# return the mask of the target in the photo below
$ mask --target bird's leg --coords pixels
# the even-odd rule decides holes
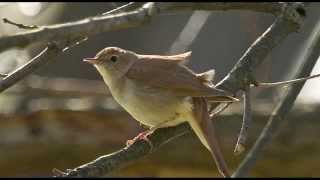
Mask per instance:
[[[127,140],[126,145],[128,146],[132,145],[135,141],[139,140],[143,140],[147,142],[148,142],[149,146],[150,144],[151,149],[153,149],[153,145],[151,141],[149,140],[147,136],[153,132],[150,133],[150,130],[148,130],[143,132],[142,132],[137,135],[136,137],[131,140]]]
[[[167,127],[166,123],[169,121],[165,121],[155,126],[150,127],[150,129],[146,131],[139,133],[135,138],[131,140],[127,140],[126,145],[128,146],[132,145],[135,141],[139,140],[143,140],[147,142],[148,142],[149,146],[150,144],[151,150],[149,151],[152,151],[154,146],[153,145],[151,141],[149,140],[147,136],[153,133],[156,129],[164,127]]]
[[[152,126],[154,127],[150,127],[150,129],[140,133],[133,139],[131,140],[127,140],[126,145],[128,146],[132,145],[135,141],[139,140],[143,140],[147,142],[148,142],[149,145],[151,149],[150,151],[154,150],[153,149],[153,145],[152,142],[148,139],[148,135],[152,134],[159,126]],[[161,124],[160,125],[161,127]]]

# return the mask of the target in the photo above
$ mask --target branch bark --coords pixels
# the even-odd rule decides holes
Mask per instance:
[[[286,90],[285,95],[282,100],[278,103],[276,107],[273,111],[266,125],[252,148],[241,163],[236,171],[232,177],[241,177],[245,176],[254,165],[258,159],[258,155],[262,153],[264,147],[270,142],[272,137],[278,129],[279,125],[285,120],[285,118],[290,111],[294,104],[294,102],[301,90],[305,83],[305,80],[301,83],[292,85]],[[319,33],[320,23],[316,29],[316,37],[314,37],[312,44],[307,49],[307,53],[305,57],[305,62],[298,73],[294,77],[305,77],[309,75],[318,59],[320,54],[320,31]]]
[[[245,143],[247,139],[247,134],[249,126],[251,122],[252,117],[251,112],[252,112],[251,108],[250,87],[247,87],[247,88],[245,91],[243,96],[244,102],[243,120],[242,125],[238,138],[235,148],[234,152],[237,156],[245,150]]]
[[[57,46],[53,44],[49,44],[44,50],[31,60],[27,63],[9,74],[4,78],[0,81],[0,92],[1,92],[5,90],[24,78],[29,74],[45,64],[53,59],[62,50],[57,47]]]
[[[146,3],[144,6],[133,11],[115,14],[109,14],[86,18],[78,21],[61,24],[42,26],[36,29],[13,35],[0,37],[0,52],[13,47],[25,47],[31,43],[40,42],[62,41],[63,42],[75,41],[75,39],[82,39],[86,37],[90,37],[101,33],[134,27],[144,24],[150,21],[153,16],[158,14],[167,13],[200,10],[246,10],[266,13],[270,13],[276,15],[280,14],[283,10],[283,6],[287,3],[163,3],[157,2],[159,3]]]

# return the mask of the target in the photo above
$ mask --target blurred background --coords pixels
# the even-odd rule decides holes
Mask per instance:
[[[148,25],[129,29],[104,33],[96,36],[62,54],[52,62],[7,90],[0,95],[0,177],[21,177],[52,176],[52,168],[63,170],[73,168],[124,147],[126,140],[131,139],[144,129],[135,121],[113,100],[94,67],[82,62],[83,57],[92,57],[101,49],[108,46],[116,46],[143,54],[174,54],[192,50],[192,59],[188,66],[198,73],[214,68],[216,72],[215,83],[223,78],[252,43],[272,24],[274,17],[268,14],[243,11],[196,11],[156,16]],[[281,126],[279,133],[275,134],[273,141],[266,149],[250,175],[259,177],[308,176],[320,176],[318,169],[320,162],[320,144],[318,140],[320,128],[319,114],[320,100],[320,79],[307,81],[287,119]],[[219,176],[210,155],[193,134],[188,134],[170,142],[155,152],[124,168],[113,172],[107,176],[160,177],[206,177]],[[4,3],[0,4],[0,17],[9,19],[15,22],[30,25],[47,25],[78,20],[86,17],[98,15],[125,4],[125,2],[83,3],[48,3],[44,2],[20,3]],[[304,55],[314,35],[319,31],[320,3],[313,3],[307,9],[307,17],[300,33],[292,34],[268,56],[266,61],[255,71],[257,79],[264,82],[271,82],[291,79],[303,62]],[[232,153],[241,127],[242,113],[242,103],[234,103],[217,118],[217,126],[224,154],[231,168],[235,169],[246,153],[237,157]],[[254,114],[253,121],[249,130],[248,148],[250,148],[268,119],[270,113],[282,96],[283,87],[268,89],[255,89],[252,94]],[[0,53],[0,73],[8,73],[25,63],[42,50],[36,44],[23,49],[15,48]],[[23,31],[14,26],[0,22],[0,36],[13,34]],[[320,74],[320,65],[319,60],[311,74]]]

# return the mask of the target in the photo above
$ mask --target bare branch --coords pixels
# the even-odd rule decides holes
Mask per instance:
[[[275,21],[247,50],[230,72],[225,78],[216,85],[217,88],[225,89],[236,94],[239,88],[244,89],[247,85],[254,84],[254,79],[252,75],[253,70],[262,62],[261,59],[264,59],[272,49],[282,42],[287,36],[289,34],[295,31],[300,27],[293,23],[282,16],[279,16]]]
[[[286,3],[163,3],[157,2],[159,3],[147,3],[143,7],[133,11],[122,13],[112,14],[108,14],[104,16],[99,15],[95,17],[86,18],[78,21],[61,24],[42,26],[36,29],[13,35],[0,37],[0,52],[13,47],[24,47],[32,43],[45,41],[49,42],[53,41],[74,41],[74,39],[80,39],[86,37],[90,37],[105,32],[135,27],[149,22],[152,17],[157,14],[172,12],[176,12],[188,10],[190,11],[195,10],[248,10],[269,13],[276,15],[283,12],[283,6]]]
[[[32,25],[31,26],[18,23],[16,23],[6,18],[3,18],[3,22],[6,23],[13,25],[21,29],[34,29],[38,28],[38,26]]]
[[[55,167],[52,171],[52,173],[56,176],[62,176],[67,174],[62,171],[56,168]]]
[[[2,78],[6,77],[7,76],[9,75],[7,74],[5,74],[1,73],[0,76]]]
[[[25,79],[26,83],[21,87],[17,84],[16,86],[5,92],[5,93],[10,94],[16,94],[27,93],[28,95],[37,96],[65,97],[69,98],[74,97],[89,97],[87,96],[93,97],[106,98],[111,95],[107,88],[103,82],[96,80],[88,80],[73,78],[55,78],[43,77],[35,75],[31,75]]]
[[[143,156],[149,154],[151,149],[149,143],[143,140],[137,140],[131,145],[111,154],[106,155],[100,157],[93,161],[78,167],[69,171],[68,171],[66,175],[62,174],[59,176],[66,177],[95,177],[102,176],[113,170],[124,166],[133,161],[138,159]],[[173,138],[181,136],[191,131],[190,126],[185,123],[176,127],[162,128],[155,130],[153,134],[148,136],[148,140],[149,139],[153,145],[153,149],[157,149],[162,145],[169,141]]]
[[[245,90],[243,95],[244,99],[244,109],[242,126],[239,134],[237,142],[235,148],[234,152],[237,156],[245,150],[245,144],[247,137],[247,133],[249,125],[251,122],[252,117],[251,112],[252,111],[251,106],[250,89],[248,86],[246,90]]]
[[[210,117],[211,119],[215,116],[222,112],[228,107],[229,107],[230,104],[231,106],[231,102],[227,102],[229,103],[224,103],[222,107],[219,109],[215,111],[212,110],[215,110],[216,107],[211,107],[209,111],[210,113]],[[216,104],[218,105],[217,102]]]
[[[10,73],[4,78],[0,81],[0,92],[4,91],[5,90],[19,81],[24,78],[29,74],[48,62],[58,54],[60,50],[57,46],[53,44],[49,44],[49,46],[47,47],[35,57],[27,63],[24,65],[18,68],[14,71]]]
[[[281,7],[281,14],[271,26],[257,41],[253,43],[231,71],[217,86],[218,88],[228,90],[234,94],[248,85],[252,79],[248,79],[251,75],[251,70],[258,66],[265,58],[268,53],[275,47],[278,45],[290,34],[297,31],[300,27],[302,20],[300,15],[296,10],[295,4],[289,4],[288,7],[285,3],[285,6]],[[119,151],[99,158],[91,162],[74,169],[62,177],[84,177],[101,176],[115,169],[122,167],[131,161],[144,156],[149,153],[150,147],[146,141],[137,141],[130,146],[120,150]],[[154,150],[161,145],[172,139],[190,131],[189,125],[186,122],[175,127],[165,128],[160,128],[149,135],[148,139],[151,140],[154,146]],[[164,8],[170,9],[170,3],[166,4],[164,3],[160,10]],[[196,6],[203,3],[192,3]],[[176,4],[174,5],[178,6],[180,5]],[[210,7],[213,7],[212,3]]]
[[[256,12],[269,13],[276,15],[280,14],[282,12],[282,8],[285,3],[274,2],[260,3],[262,2],[256,3],[234,2],[230,3],[226,2],[214,2],[203,3],[193,2],[189,2],[187,3],[158,3],[158,7],[159,7],[161,12],[166,12],[170,13],[177,12],[190,11],[203,10],[210,11],[214,11],[239,10],[252,11]]]
[[[252,87],[258,87],[266,88],[278,86],[285,85],[293,84],[303,82],[307,80],[312,79],[318,77],[320,77],[320,74],[315,74],[317,75],[313,75],[308,77],[300,78],[292,80],[278,82],[270,83],[265,83],[259,82],[258,81],[257,86],[256,85],[252,85]]]
[[[291,86],[286,90],[286,94],[273,111],[267,123],[259,137],[252,148],[248,153],[245,158],[241,163],[236,171],[232,177],[241,177],[246,175],[253,166],[257,160],[258,156],[262,151],[265,146],[271,141],[272,136],[278,129],[280,123],[282,123],[292,107],[296,98],[300,92],[300,91],[304,85],[305,81],[302,82],[302,83]],[[300,70],[296,75],[296,77],[307,76],[310,74],[313,68],[319,57],[320,53],[320,34],[319,30],[320,26],[318,23],[318,27],[315,30],[316,36],[312,40],[312,44],[307,48],[307,52],[305,58],[305,62],[303,66]]]
[[[121,12],[126,12],[131,11],[137,8],[142,6],[143,3],[139,2],[131,2],[129,3],[124,5],[111,10],[111,11],[106,12],[101,15],[106,15],[115,14]]]
[[[74,22],[71,22],[63,24],[59,24],[47,26],[43,26],[35,30],[28,31],[14,35],[1,37],[0,40],[0,52],[9,48],[17,46],[24,47],[32,43],[37,42],[41,42],[45,41],[47,42],[58,41],[56,42],[74,41],[74,39],[80,39],[85,37],[89,37],[100,33],[114,30],[125,29],[130,27],[134,27],[140,25],[144,23],[149,19],[151,14],[149,12],[151,8],[147,7],[135,11],[113,15],[101,16],[94,17],[88,18]]]

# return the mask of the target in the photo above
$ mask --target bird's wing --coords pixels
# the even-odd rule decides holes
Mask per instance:
[[[187,52],[175,55],[166,56],[158,55],[138,55],[139,59],[144,60],[153,60],[164,61],[168,61],[182,65],[186,64],[190,60],[192,51],[189,51]]]
[[[207,103],[204,98],[200,97],[193,97],[192,99],[194,107],[193,110],[193,119],[189,119],[188,121],[191,127],[194,131],[195,133],[203,144],[211,153],[215,161],[219,171],[224,177],[228,177],[230,176],[229,171],[227,165],[220,148],[217,136],[215,132],[215,129],[213,125],[213,121],[210,120],[207,108]]]
[[[169,60],[160,60],[156,59],[148,60],[144,60],[138,59],[130,68],[126,74],[126,77],[141,83],[141,84],[153,87],[161,88],[169,90],[175,94],[179,96],[205,97],[218,96],[222,96],[226,95],[224,91],[216,89],[207,85],[201,81],[197,75],[185,66],[179,65],[181,64],[174,63]]]

